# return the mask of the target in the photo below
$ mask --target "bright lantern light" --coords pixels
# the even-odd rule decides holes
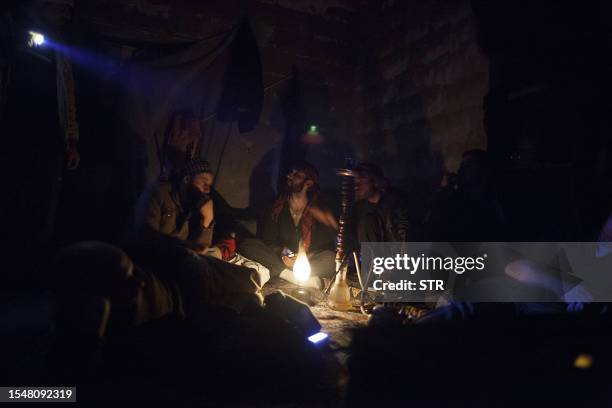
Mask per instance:
[[[30,47],[35,46],[39,46],[43,44],[45,40],[45,38],[43,34],[32,31],[29,31],[30,37],[29,43]]]
[[[311,269],[309,261],[305,251],[304,250],[303,245],[300,244],[299,252],[293,267],[293,273],[296,280],[300,283],[306,282],[309,278],[311,273]]]

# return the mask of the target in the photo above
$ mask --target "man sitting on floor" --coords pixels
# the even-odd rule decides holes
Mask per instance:
[[[239,249],[242,254],[261,263],[269,269],[272,277],[279,277],[295,283],[292,270],[301,242],[310,260],[313,276],[304,286],[321,288],[322,284],[320,277],[331,277],[335,270],[334,240],[337,223],[331,212],[321,207],[319,200],[318,172],[311,164],[306,163],[293,167],[286,177],[285,191],[281,193],[274,203],[271,212],[265,221],[261,235],[262,239],[247,239],[239,244]]]
[[[191,294],[180,287],[135,264],[123,250],[105,243],[92,241],[73,244],[60,250],[46,275],[46,283],[53,294],[48,301],[55,319],[45,339],[48,350],[43,372],[47,383],[93,384],[109,382],[135,381],[192,391],[210,402],[212,397],[227,402],[227,385],[238,386],[240,391],[235,397],[252,399],[267,393],[270,383],[288,382],[288,389],[295,389],[301,384],[326,384],[328,380],[318,378],[334,378],[335,365],[330,363],[329,357],[306,339],[320,330],[321,326],[306,305],[278,292],[267,295],[263,308],[253,302],[238,312],[222,305],[195,304],[187,299]],[[202,377],[192,374],[203,367],[216,374],[202,382]],[[244,268],[226,263],[222,274],[233,274],[232,268]],[[130,397],[142,401],[142,395],[135,393]],[[296,396],[288,392],[287,397],[294,401]],[[272,397],[278,402],[279,393],[275,392]]]
[[[405,205],[390,188],[381,168],[373,163],[361,163],[354,168],[356,201],[354,209],[356,236],[358,242],[388,242],[407,241],[409,237],[408,215],[406,214]]]
[[[212,243],[214,213],[213,202],[210,198],[210,189],[213,179],[213,175],[206,161],[198,160],[191,160],[181,169],[175,173],[173,179],[168,182],[158,182],[149,187],[141,196],[138,203],[136,217],[137,236],[148,244],[158,244],[162,242],[169,242],[195,250],[200,253],[219,257],[211,247]]]
[[[139,264],[164,279],[176,282],[184,295],[185,304],[191,302],[221,304],[239,309],[250,300],[256,300],[261,303],[260,287],[269,277],[261,275],[254,269],[232,265],[221,260],[221,254],[218,248],[212,246],[215,217],[213,201],[210,197],[213,174],[206,161],[195,159],[187,162],[185,166],[174,174],[170,181],[157,182],[145,191],[140,198],[136,213],[136,225],[137,243],[135,251],[132,255]]]

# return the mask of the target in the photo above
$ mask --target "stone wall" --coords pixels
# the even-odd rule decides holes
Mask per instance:
[[[433,182],[443,170],[456,171],[463,151],[475,148],[486,148],[486,138],[483,123],[483,100],[488,88],[488,61],[478,47],[476,22],[469,0],[401,1],[374,2],[360,21],[362,59],[359,74],[361,85],[358,90],[361,103],[357,110],[361,119],[357,137],[360,157],[383,164],[386,171],[393,179],[407,187],[424,182]]]

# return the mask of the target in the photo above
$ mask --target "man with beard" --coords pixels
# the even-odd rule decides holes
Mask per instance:
[[[310,163],[303,163],[292,168],[286,177],[285,189],[274,202],[270,213],[266,218],[260,235],[263,240],[247,239],[239,243],[239,251],[247,257],[261,263],[269,269],[271,277],[278,277],[295,283],[292,270],[301,242],[308,256],[313,276],[304,284],[305,286],[321,288],[322,284],[320,277],[331,277],[335,270],[334,238],[338,223],[331,212],[321,207],[317,170]]]
[[[211,198],[211,187],[214,176],[207,161],[195,159],[187,162],[183,168],[175,172],[170,181],[157,182],[145,191],[140,198],[135,215],[136,227],[136,245],[132,248],[131,255],[137,264],[154,273],[162,279],[177,284],[182,294],[186,310],[198,310],[201,304],[220,304],[240,309],[253,300],[261,302],[260,286],[267,280],[267,276],[261,276],[253,269],[235,265],[222,261],[219,249],[212,246],[215,220],[214,204]]]
[[[168,182],[158,182],[143,193],[139,202],[136,218],[139,239],[150,245],[156,245],[162,242],[172,242],[177,245],[192,249],[203,254],[209,254],[212,242],[213,224],[214,215],[213,202],[210,198],[211,187],[214,176],[206,161],[196,159],[188,162],[183,169],[176,172],[172,180]]]
[[[358,242],[392,242],[407,241],[409,237],[408,218],[405,207],[398,197],[390,188],[381,168],[373,163],[361,163],[354,168],[355,180],[355,189],[356,201],[354,209],[354,225]]]

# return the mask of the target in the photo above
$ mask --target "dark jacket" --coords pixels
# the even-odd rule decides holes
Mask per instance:
[[[131,255],[137,263],[150,270],[164,281],[173,283],[179,288],[183,307],[187,315],[200,313],[204,304],[220,304],[240,310],[246,304],[250,302],[261,304],[263,298],[260,292],[259,279],[253,269],[229,263],[212,257],[198,254],[194,250],[204,249],[212,244],[213,236],[213,228],[203,229],[199,210],[201,203],[190,203],[184,199],[178,187],[168,182],[157,182],[145,190],[139,200],[136,211],[135,229],[137,242],[133,246]],[[160,287],[158,292],[161,293],[164,288]]]
[[[255,219],[255,217],[249,213],[248,209],[233,208],[214,188],[211,188],[210,197],[213,201],[214,207],[214,242],[228,238],[234,234],[240,239],[253,237],[253,234],[244,226],[243,222]]]
[[[355,203],[354,210],[354,220],[358,242],[400,242],[409,240],[409,223],[408,212],[405,205],[398,195],[392,192],[388,192],[384,194],[379,202],[375,204],[371,203],[366,200],[360,200]]]
[[[506,222],[501,206],[493,194],[485,192],[477,192],[464,188],[453,189],[448,188],[437,193],[425,226],[426,232],[425,241],[445,241],[496,242],[505,240]]]
[[[194,249],[206,247],[212,245],[213,230],[212,226],[206,229],[201,227],[201,218],[197,206],[191,206],[186,203],[177,187],[169,182],[158,182],[145,189],[138,200],[135,217],[135,231],[138,241],[149,244],[155,244],[163,242],[183,245]]]

